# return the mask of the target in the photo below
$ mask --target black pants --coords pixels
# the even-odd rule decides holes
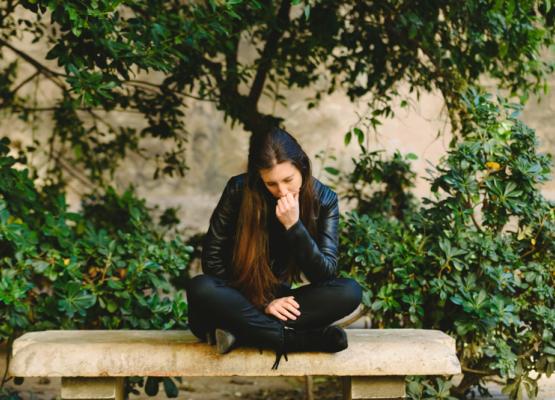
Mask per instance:
[[[354,311],[361,302],[362,290],[360,286],[355,280],[347,278],[338,278],[323,282],[309,284],[293,289],[283,285],[278,288],[275,294],[276,298],[288,296],[293,296],[298,303],[301,314],[296,320],[283,321],[256,308],[240,291],[227,285],[224,280],[208,275],[198,275],[189,281],[187,289],[189,326],[193,334],[202,340],[206,339],[206,333],[216,328],[222,328],[231,332],[237,337],[238,343],[264,348],[279,349],[283,343],[283,329],[284,325],[298,329],[304,329],[324,327],[338,320]]]

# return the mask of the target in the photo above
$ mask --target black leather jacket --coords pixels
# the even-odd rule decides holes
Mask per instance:
[[[283,277],[287,267],[287,257],[292,257],[306,277],[311,282],[317,282],[335,278],[337,273],[338,234],[339,208],[337,194],[328,187],[313,177],[313,183],[316,197],[321,209],[316,210],[318,217],[317,221],[318,233],[317,237],[313,238],[300,220],[288,230],[281,224],[273,212],[269,212],[268,220],[270,255],[270,265],[275,276],[289,286],[291,282],[286,282]],[[241,202],[243,189],[246,179],[246,173],[230,178],[216,207],[210,219],[210,225],[204,241],[201,262],[204,273],[229,281],[232,276],[232,269],[231,262],[237,219]],[[269,205],[269,210],[275,210],[276,200],[269,191],[265,190],[265,198]]]

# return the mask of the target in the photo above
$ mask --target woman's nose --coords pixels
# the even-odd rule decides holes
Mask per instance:
[[[286,195],[287,193],[287,188],[284,186],[278,186],[278,193],[280,197],[282,197]]]

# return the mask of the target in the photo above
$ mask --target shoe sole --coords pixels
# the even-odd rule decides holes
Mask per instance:
[[[329,346],[330,352],[338,352],[343,350],[348,347],[348,342],[347,335],[344,329],[335,325],[331,325],[333,326],[329,326],[324,330],[323,335],[325,339]]]
[[[216,329],[215,332],[216,346],[218,354],[225,354],[231,351],[232,347],[235,343],[236,339],[234,335],[227,331],[220,329]]]
[[[210,331],[206,333],[206,341],[208,345],[212,345],[211,346],[216,344],[215,335],[214,331]]]

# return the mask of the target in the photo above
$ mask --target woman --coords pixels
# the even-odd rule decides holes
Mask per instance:
[[[360,305],[362,293],[360,286],[353,279],[337,278],[338,221],[339,215],[337,195],[328,187],[312,177],[310,160],[295,139],[283,130],[276,128],[265,134],[251,136],[247,172],[229,180],[213,213],[203,247],[202,260],[203,275],[198,275],[190,281],[187,290],[190,329],[196,336],[211,343],[216,340],[219,353],[224,353],[241,344],[269,348],[276,350],[276,361],[272,368],[277,369],[281,356],[293,351],[315,351],[336,352],[347,348],[347,336],[342,328],[330,324],[350,313]],[[300,280],[301,271],[311,283],[291,290],[291,282]]]

